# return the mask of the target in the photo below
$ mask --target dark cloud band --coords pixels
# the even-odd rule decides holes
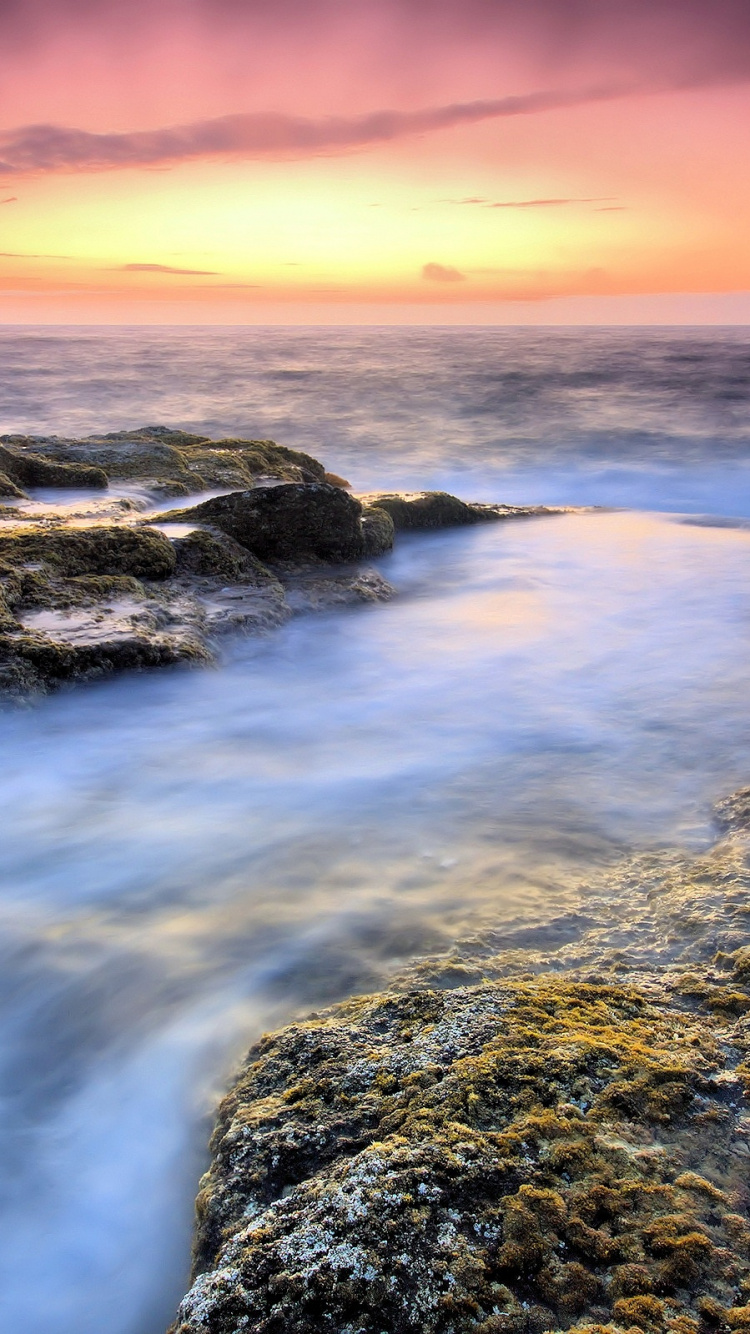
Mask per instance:
[[[240,158],[310,156],[364,148],[418,134],[433,132],[488,120],[543,112],[621,97],[631,90],[614,84],[577,92],[543,91],[500,99],[453,104],[412,112],[380,111],[357,117],[304,118],[275,113],[224,116],[156,130],[119,133],[98,133],[54,125],[31,125],[0,133],[0,170],[5,175],[62,171],[96,171],[149,166],[166,166],[201,158],[232,157]]]

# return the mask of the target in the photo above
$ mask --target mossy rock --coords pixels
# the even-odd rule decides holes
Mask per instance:
[[[369,558],[374,558],[390,550],[393,546],[395,531],[394,523],[389,513],[384,509],[373,506],[364,506],[362,513],[362,529],[364,541],[364,557]]]
[[[174,548],[164,535],[152,529],[105,525],[74,528],[34,526],[0,527],[0,561],[14,565],[41,563],[60,574],[68,576],[91,575],[129,575],[139,578],[163,580],[174,573],[176,562]]]
[[[533,982],[495,983],[448,992],[418,991],[357,999],[265,1038],[252,1052],[221,1108],[212,1144],[213,1160],[198,1197],[194,1285],[179,1309],[175,1333],[227,1334],[240,1329],[259,1334],[382,1334],[541,1333],[559,1328],[698,1329],[702,1298],[740,1310],[736,1295],[750,1280],[750,1251],[739,1239],[748,1202],[746,1156],[733,1150],[742,1107],[741,1084],[727,1067],[727,1030],[712,1016],[698,1016],[673,1000],[632,987],[543,978]]]
[[[396,531],[419,531],[465,525],[470,525],[499,518],[494,510],[462,501],[449,493],[436,491],[432,492],[381,494],[364,497],[364,504],[388,512]]]
[[[26,492],[13,482],[7,473],[0,471],[0,498],[28,499]]]
[[[173,540],[176,557],[176,572],[178,576],[192,576],[216,578],[228,583],[267,585],[278,583],[274,575],[246,548],[222,532],[212,532],[205,529],[196,529],[184,536]]]
[[[277,445],[274,441],[229,439],[204,442],[200,447],[191,449],[186,454],[189,467],[202,476],[208,486],[248,487],[258,478],[271,477],[293,482],[326,481],[324,466],[309,455]]]
[[[0,444],[0,469],[19,487],[86,488],[106,488],[108,484],[107,474],[100,468],[85,464],[52,462],[36,453],[8,449]]]
[[[8,677],[10,692],[21,694],[71,681],[85,681],[127,671],[137,671],[179,664],[203,665],[212,661],[210,652],[196,640],[178,636],[137,634],[91,643],[77,644],[57,642],[46,635],[26,631],[18,633],[0,633],[0,681]]]
[[[272,441],[234,438],[213,441],[205,436],[159,426],[152,426],[129,431],[108,432],[83,439],[60,439],[56,437],[28,437],[17,435],[0,437],[3,445],[10,446],[14,457],[24,462],[33,458],[48,468],[85,470],[115,478],[158,482],[162,489],[171,485],[171,494],[189,494],[208,486],[246,486],[259,476],[275,477],[283,480],[308,482],[325,480],[325,470],[322,464],[307,454],[279,445]],[[48,481],[28,484],[43,485],[87,484]],[[13,481],[17,480],[13,472],[8,472]],[[74,475],[67,471],[59,477]]]

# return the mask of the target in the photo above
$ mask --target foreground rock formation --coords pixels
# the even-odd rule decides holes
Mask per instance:
[[[418,1334],[537,1334],[556,1329],[707,1334],[750,1329],[750,939],[748,924],[750,791],[725,803],[718,813],[724,837],[701,859],[659,853],[624,864],[566,930],[555,923],[502,944],[490,932],[443,957],[417,963],[385,993],[352,1000],[264,1038],[251,1053],[219,1110],[211,1165],[198,1197],[194,1284],[180,1307],[173,1334]]]
[[[363,563],[390,550],[396,530],[427,528],[552,512],[499,506],[472,506],[443,493],[357,498],[315,458],[265,440],[212,440],[161,426],[76,440],[5,435],[0,443],[0,695],[22,697],[117,671],[213,661],[220,635],[230,630],[256,633],[275,629],[296,613],[387,599],[395,592],[379,572]],[[183,509],[154,512],[167,496],[189,496],[216,489],[224,491]],[[32,500],[28,489],[44,489]],[[61,498],[50,501],[50,488]]]

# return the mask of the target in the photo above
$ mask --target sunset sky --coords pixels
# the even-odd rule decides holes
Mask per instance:
[[[381,322],[750,321],[750,2],[744,0],[317,0],[0,0],[0,319],[9,322]]]

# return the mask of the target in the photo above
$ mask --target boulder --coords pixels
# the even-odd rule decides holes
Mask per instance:
[[[174,547],[164,535],[151,529],[120,526],[97,526],[73,528],[33,526],[0,527],[0,561],[13,566],[40,563],[65,576],[88,575],[131,575],[137,578],[163,580],[174,573],[176,562]]]
[[[212,498],[196,506],[162,515],[162,520],[192,522],[217,528],[251,551],[262,560],[280,561],[312,558],[330,563],[355,561],[363,557],[365,545],[362,527],[362,505],[343,489],[321,482],[310,483],[283,483]]]
[[[364,557],[373,558],[390,550],[393,546],[395,530],[394,522],[387,510],[373,506],[364,506],[362,514],[362,526],[364,545]]]
[[[380,494],[362,497],[363,502],[368,508],[373,507],[388,512],[396,531],[409,531],[435,529],[478,523],[501,517],[496,507],[467,503],[448,493],[435,491],[429,492]]]
[[[219,579],[226,583],[263,585],[278,582],[273,574],[245,547],[224,533],[198,528],[184,536],[172,540],[176,555],[176,576],[184,578],[194,577]]]
[[[28,499],[27,494],[11,480],[7,473],[0,471],[0,498]]]
[[[51,462],[34,452],[15,450],[0,445],[0,469],[11,481],[20,487],[98,488],[106,489],[108,482],[107,474],[100,468],[80,463],[65,463]]]

